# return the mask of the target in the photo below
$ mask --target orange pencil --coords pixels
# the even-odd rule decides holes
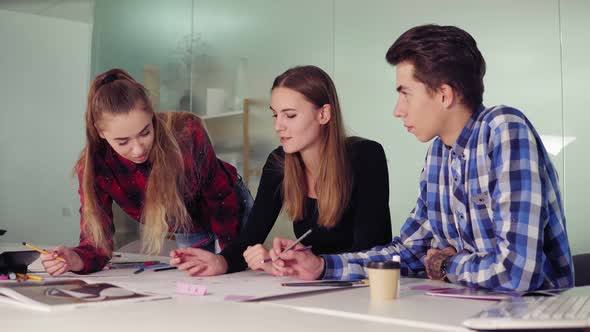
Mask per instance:
[[[45,250],[28,243],[24,242],[22,242],[23,245],[27,247],[43,254],[50,255],[51,255],[51,253]],[[59,256],[55,258],[61,262],[65,262],[65,258],[64,260],[63,258]]]
[[[26,280],[29,280],[42,281],[45,279],[39,276],[31,275],[26,274],[16,273],[17,277],[22,278]]]

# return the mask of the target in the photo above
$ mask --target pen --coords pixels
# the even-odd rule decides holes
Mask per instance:
[[[157,272],[176,269],[178,268],[175,266],[171,266],[173,267],[169,267],[154,269],[154,272]]]
[[[111,262],[111,268],[117,268],[134,267],[139,266],[137,267],[145,266],[149,266],[153,265],[158,264],[161,262],[159,261],[130,261],[128,262]]]
[[[144,271],[144,268],[142,267],[133,272],[133,274],[138,274]]]
[[[148,266],[141,266],[144,270],[148,270],[162,268],[168,267],[172,266],[166,263],[159,263],[161,264],[156,264]]]
[[[46,255],[51,255],[52,253],[28,243],[24,242],[22,242],[23,245],[36,251]],[[55,257],[58,261],[65,262],[65,261],[66,260],[59,256]]]
[[[321,286],[342,287],[349,287],[353,286],[353,282],[349,281],[329,280],[325,281],[321,281],[303,282],[295,282],[281,283],[282,286],[315,286],[313,287]]]
[[[304,251],[309,250],[313,247],[311,246],[307,246],[300,248],[294,250],[297,251]],[[264,260],[263,259],[262,263],[267,263],[272,262],[272,259],[270,258],[268,258]]]

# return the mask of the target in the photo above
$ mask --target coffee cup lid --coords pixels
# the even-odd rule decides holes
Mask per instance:
[[[401,263],[389,260],[387,261],[378,261],[368,262],[366,265],[367,268],[378,269],[398,269],[400,268],[400,264]]]

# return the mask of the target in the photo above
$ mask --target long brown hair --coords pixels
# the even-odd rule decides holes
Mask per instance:
[[[339,221],[350,200],[353,182],[351,168],[348,158],[346,146],[347,140],[335,86],[328,74],[318,67],[312,66],[301,66],[292,68],[275,78],[272,88],[284,87],[298,92],[318,108],[327,105],[331,105],[331,120],[322,129],[320,134],[321,146],[318,177],[315,184],[315,188],[318,198],[318,224],[327,228],[335,226]],[[305,169],[301,156],[299,152],[291,154],[285,154],[284,166],[283,195],[283,206],[292,220],[301,220],[304,216],[304,203],[308,193]]]
[[[117,114],[126,114],[133,109],[140,109],[153,115],[154,141],[148,159],[152,166],[147,185],[141,220],[145,226],[141,235],[143,252],[153,254],[160,253],[164,239],[170,227],[175,230],[188,230],[191,221],[182,196],[185,186],[182,153],[172,130],[172,116],[156,116],[149,99],[149,92],[122,69],[112,69],[95,77],[89,90],[85,117],[86,133],[86,144],[74,168],[74,173],[81,174],[81,187],[84,200],[81,213],[84,220],[83,232],[93,243],[98,248],[109,254],[113,249],[107,241],[107,232],[112,231],[100,221],[107,216],[107,211],[103,211],[97,203],[97,197],[95,189],[95,172],[94,157],[108,146],[108,142],[99,136],[96,125],[104,113]]]

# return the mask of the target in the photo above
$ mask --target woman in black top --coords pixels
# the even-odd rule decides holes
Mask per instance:
[[[214,275],[242,270],[248,265],[251,269],[272,272],[272,264],[262,262],[269,257],[268,250],[261,245],[273,226],[280,211],[284,210],[293,222],[294,232],[297,238],[312,228],[312,233],[301,242],[305,245],[310,245],[315,254],[337,253],[362,250],[391,242],[392,234],[388,203],[389,197],[388,171],[384,151],[379,143],[354,137],[346,137],[334,83],[322,69],[312,66],[303,66],[290,69],[275,79],[272,89],[270,110],[275,118],[274,127],[282,145],[271,153],[265,165],[257,195],[247,223],[236,241],[217,255],[198,249],[186,248],[173,251],[171,263],[193,275]]]

